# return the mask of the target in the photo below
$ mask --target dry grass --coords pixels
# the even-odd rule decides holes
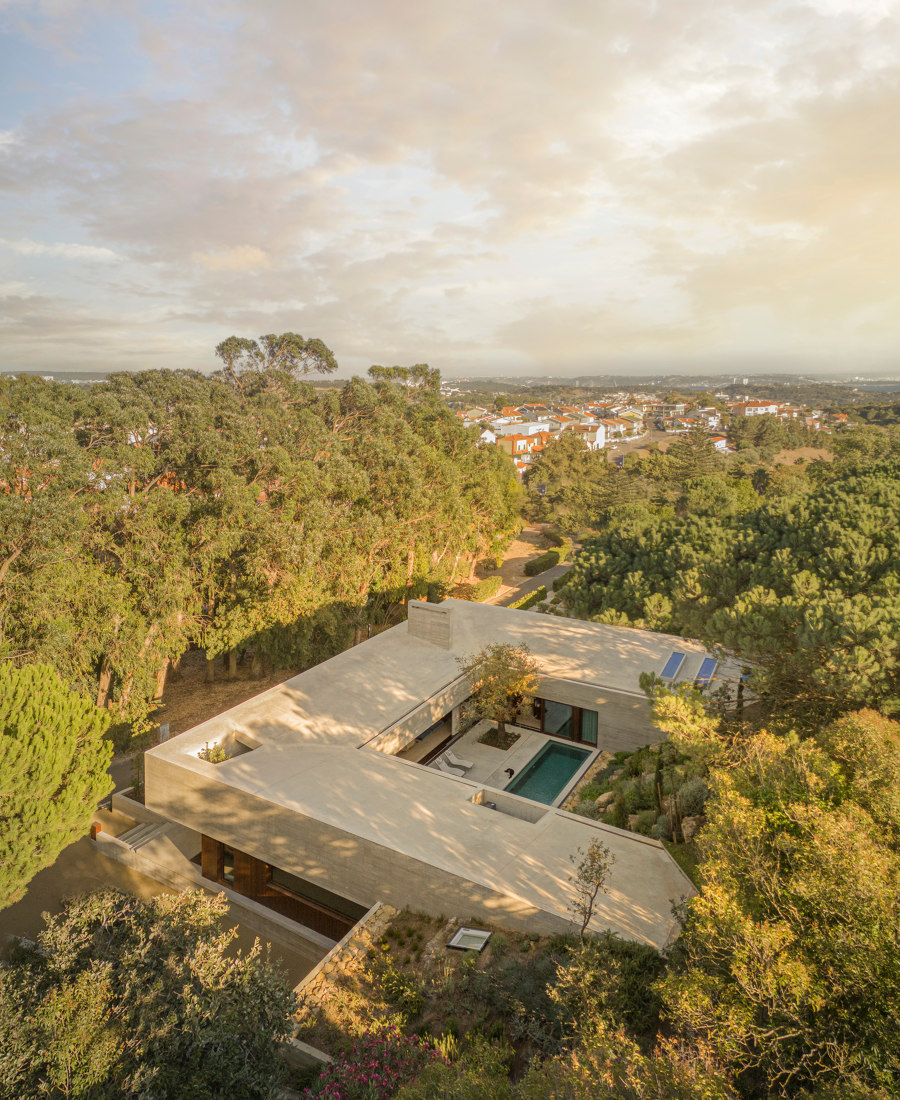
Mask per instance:
[[[835,458],[832,451],[823,448],[807,447],[792,449],[783,449],[774,456],[773,465],[793,465],[801,458],[808,462],[819,459],[830,462]]]
[[[183,656],[178,673],[170,673],[163,698],[163,704],[156,714],[156,721],[170,723],[170,736],[183,732],[288,679],[297,673],[291,670],[280,670],[266,674],[259,678],[252,677],[249,658],[237,670],[237,678],[229,683],[221,658],[216,663],[216,683],[206,684],[206,656],[202,650],[191,650]]]

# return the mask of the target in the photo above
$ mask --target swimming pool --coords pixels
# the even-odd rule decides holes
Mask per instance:
[[[507,786],[505,790],[550,806],[582,766],[592,751],[551,740],[540,751]]]

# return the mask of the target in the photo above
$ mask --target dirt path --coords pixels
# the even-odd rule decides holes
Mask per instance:
[[[550,548],[543,536],[544,524],[533,524],[525,527],[507,550],[502,565],[498,571],[478,571],[479,578],[500,575],[502,584],[497,594],[484,603],[505,605],[537,589],[545,584],[549,587],[552,580],[566,572],[570,566],[558,565],[535,577],[530,577],[525,574],[524,569],[527,562]]]
[[[510,545],[505,554],[503,562],[499,570],[487,571],[478,570],[479,578],[500,575],[504,588],[513,588],[526,578],[524,571],[525,563],[547,549],[547,544],[543,537],[543,524],[527,525]],[[497,602],[495,598],[487,602]]]

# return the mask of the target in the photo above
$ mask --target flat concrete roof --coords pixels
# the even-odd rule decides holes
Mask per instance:
[[[448,613],[451,626],[451,649],[410,634],[406,621],[220,714],[167,743],[177,753],[222,740],[236,729],[260,742],[283,742],[362,746],[460,677],[457,658],[470,656],[491,643],[527,644],[547,677],[569,680],[643,698],[638,681],[642,671],[661,672],[670,653],[676,649],[701,659],[707,652],[702,645],[675,636],[457,600],[448,600],[438,605],[424,605]],[[167,756],[167,744],[152,751]]]
[[[470,802],[482,785],[365,748],[366,743],[460,678],[457,660],[493,643],[527,644],[546,675],[638,696],[640,673],[661,670],[673,649],[688,653],[699,663],[706,652],[701,645],[673,636],[455,600],[425,607],[449,615],[448,645],[427,641],[402,623],[150,750],[153,755],[293,811],[564,917],[571,902],[570,856],[599,833],[616,858],[607,893],[599,898],[594,925],[662,948],[677,929],[670,905],[693,891],[688,880],[659,844],[633,833],[612,828],[550,808],[534,823]],[[254,749],[215,766],[197,758],[205,742],[227,741],[234,734]]]
[[[565,918],[572,900],[570,856],[596,836],[612,851],[616,861],[609,879],[609,890],[598,899],[594,926],[599,930],[607,928],[627,938],[663,947],[677,931],[670,904],[691,892],[690,883],[660,845],[634,833],[607,827],[549,807],[535,823],[471,802],[484,785],[377,752],[359,751],[340,746],[270,744],[215,766],[199,762],[204,769],[213,769],[216,780],[337,829]]]

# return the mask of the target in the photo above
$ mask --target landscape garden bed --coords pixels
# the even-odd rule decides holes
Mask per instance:
[[[566,802],[565,809],[619,828],[628,829],[665,842],[678,842],[666,846],[689,876],[694,877],[689,869],[696,865],[696,854],[678,852],[676,856],[674,849],[691,843],[705,820],[704,811],[707,794],[707,786],[703,767],[682,754],[668,740],[633,751],[603,754]]]
[[[494,726],[480,735],[478,739],[479,743],[502,750],[506,751],[510,749],[519,741],[521,734],[507,726],[501,733],[499,728]]]
[[[559,979],[576,965],[582,988],[587,981],[596,996],[614,1001],[636,1035],[652,1035],[658,1025],[658,1002],[652,986],[665,967],[662,959],[654,949],[604,936],[594,941],[584,955],[577,937],[540,935],[511,931],[477,921],[466,922],[493,933],[483,952],[455,950],[446,946],[461,922],[408,911],[397,913],[362,955],[351,956],[346,965],[330,970],[326,981],[300,993],[296,1038],[335,1057],[350,1056],[375,1035],[393,1036],[393,1044],[422,1039],[450,1061],[478,1038],[506,1045],[511,1052],[510,1070],[513,1078],[522,1073],[532,1058],[553,1056],[563,1050],[576,1025],[577,1007]]]

